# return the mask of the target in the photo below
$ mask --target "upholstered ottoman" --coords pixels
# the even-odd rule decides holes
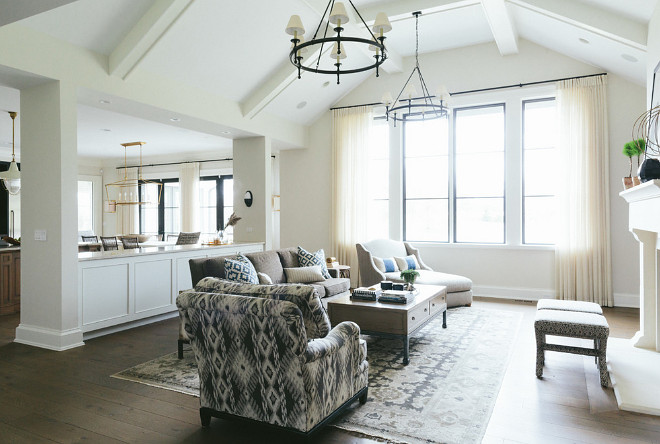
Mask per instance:
[[[536,363],[536,378],[541,378],[543,374],[545,351],[553,351],[591,356],[595,356],[600,373],[600,382],[603,387],[608,387],[608,375],[606,363],[606,355],[607,341],[609,334],[609,326],[604,316],[594,313],[549,309],[539,309],[536,314],[535,329],[537,350]],[[593,339],[595,348],[588,348],[555,344],[547,344],[545,335],[549,335],[587,339]]]
[[[575,301],[551,299],[540,299],[537,304],[537,310],[557,310],[581,312],[597,314],[601,315],[603,314],[601,306],[595,303],[582,301]]]

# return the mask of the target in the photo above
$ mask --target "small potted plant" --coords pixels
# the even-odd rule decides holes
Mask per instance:
[[[420,275],[419,272],[413,269],[409,269],[401,271],[400,276],[407,284],[408,288],[408,291],[413,291],[414,289],[413,285],[416,279]]]
[[[639,176],[632,177],[632,170],[633,164],[632,157],[635,156],[637,157],[637,163],[639,169],[640,160],[640,156],[644,153],[645,149],[645,140],[640,138],[636,140],[631,141],[625,144],[623,150],[623,154],[629,158],[630,167],[628,176],[623,178],[624,189],[628,189],[632,187],[640,184]]]

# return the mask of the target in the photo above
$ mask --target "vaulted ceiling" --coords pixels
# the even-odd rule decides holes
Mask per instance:
[[[228,1],[206,0],[52,0],[40,2],[42,11],[32,2],[0,1],[1,25],[13,22],[106,56],[109,75],[125,79],[141,70],[191,85],[238,103],[246,120],[265,112],[305,125],[312,123],[326,110],[373,74],[369,72],[343,76],[338,86],[334,77],[304,74],[300,80],[288,59],[290,41],[284,30],[291,13],[300,15],[306,28],[305,36],[309,39],[314,33],[327,4],[327,0],[264,0]],[[518,39],[524,39],[616,74],[640,84],[645,84],[647,25],[658,0],[407,0],[353,0],[367,24],[372,24],[378,11],[386,11],[394,29],[386,36],[389,58],[381,68],[386,72],[401,72],[403,58],[413,56],[415,48],[415,22],[411,12],[423,11],[420,21],[420,54],[491,42],[495,42],[503,58],[518,53]],[[131,125],[111,111],[81,106],[81,132],[92,134],[103,120],[128,130]],[[370,52],[347,48],[352,63],[369,60]],[[345,31],[366,36],[364,28],[353,16]],[[321,55],[322,66],[333,64],[327,52]],[[306,63],[315,64],[317,54],[309,54]],[[172,137],[177,137],[177,128],[172,127]]]

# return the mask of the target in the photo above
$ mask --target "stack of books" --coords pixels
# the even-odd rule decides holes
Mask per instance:
[[[405,304],[413,300],[418,291],[418,290],[411,291],[385,290],[378,298],[378,302]]]
[[[374,287],[359,287],[354,289],[353,290],[351,296],[351,300],[370,301],[377,301],[380,296],[381,296],[382,292],[380,288]]]

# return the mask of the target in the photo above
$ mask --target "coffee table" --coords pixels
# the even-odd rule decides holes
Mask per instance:
[[[413,300],[407,304],[382,303],[378,302],[351,300],[349,295],[341,297],[328,301],[327,305],[330,321],[333,327],[343,321],[353,321],[359,325],[362,334],[402,339],[404,350],[403,364],[407,365],[409,361],[409,337],[418,331],[442,312],[443,320],[442,328],[446,328],[446,314],[447,310],[445,286],[415,284],[415,286],[419,291]]]

